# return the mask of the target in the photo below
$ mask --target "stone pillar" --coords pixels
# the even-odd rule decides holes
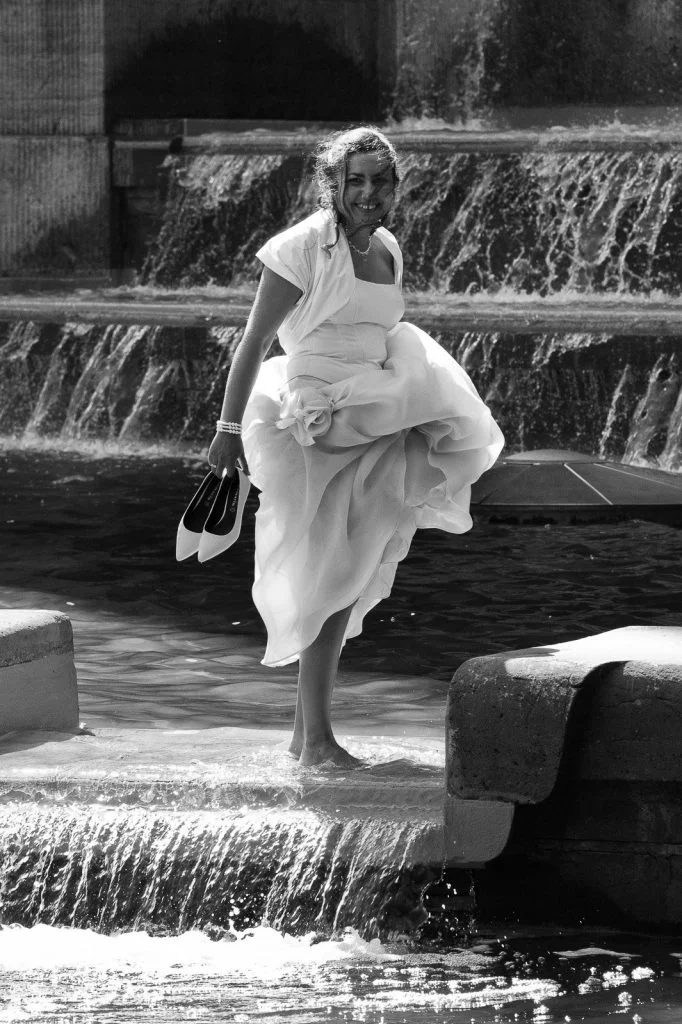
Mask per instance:
[[[0,287],[4,278],[98,278],[109,273],[109,148],[104,126],[104,67],[103,0],[0,0]]]
[[[0,733],[37,730],[72,732],[78,730],[79,712],[71,620],[61,612],[41,610],[1,610],[0,615]]]

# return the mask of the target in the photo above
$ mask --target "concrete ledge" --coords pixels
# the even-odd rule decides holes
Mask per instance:
[[[466,662],[453,677],[448,698],[446,755],[448,793],[459,798],[533,804],[547,800],[555,785],[563,758],[573,757],[575,774],[581,777],[656,779],[680,779],[682,774],[676,739],[682,719],[682,627],[627,627],[572,642],[510,652]],[[589,691],[591,702],[589,712],[576,699]],[[569,722],[575,723],[575,739],[568,740]]]
[[[409,863],[443,869],[443,778],[442,745],[431,740],[401,741],[394,748],[386,737],[353,738],[353,747],[370,765],[362,770],[303,769],[287,753],[291,732],[228,727],[198,730],[104,729],[78,735],[37,732],[0,737],[0,805],[33,804],[81,805],[86,809],[123,806],[158,812],[211,810],[241,812],[245,809],[299,813],[311,812],[343,823],[372,820],[395,830],[396,844],[391,852],[379,845],[371,855],[378,864],[394,863],[403,867],[409,846]],[[390,751],[390,761],[380,760]]]
[[[0,614],[0,733],[40,729],[65,732],[77,730],[79,721],[79,710],[71,622],[67,616],[59,612],[43,610],[14,611],[2,610]]]

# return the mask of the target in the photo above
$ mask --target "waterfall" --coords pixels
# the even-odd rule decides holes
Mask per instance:
[[[406,279],[411,287],[461,292],[496,292],[503,288],[524,294],[551,295],[563,292],[620,292],[648,294],[657,289],[679,295],[682,280],[678,258],[679,221],[682,210],[682,156],[676,153],[588,152],[576,153],[554,152],[550,150],[500,156],[407,154],[401,202],[396,210],[396,229],[406,256]]]
[[[682,291],[682,265],[677,257],[682,221],[682,155],[671,149],[559,152],[548,131],[542,145],[524,152],[495,154],[406,151],[402,159],[401,194],[393,222],[405,255],[407,288],[428,293],[479,293],[522,302],[525,296],[570,297],[599,294],[677,297]],[[71,441],[98,439],[136,445],[160,444],[202,449],[207,442],[207,426],[219,411],[224,380],[241,328],[146,327],[13,324],[0,333],[0,434],[47,435]],[[681,469],[682,393],[674,339],[593,334],[588,324],[576,335],[472,335],[442,328],[438,338],[464,365],[505,431],[509,450],[559,446],[674,470]],[[301,151],[221,153],[211,150],[222,143],[209,136],[205,153],[167,157],[164,213],[160,229],[148,252],[142,278],[152,287],[252,286],[259,272],[254,252],[265,239],[315,208],[306,172],[308,158]]]
[[[546,147],[522,153],[486,154],[406,151],[401,160],[402,186],[392,225],[405,255],[405,281],[408,289],[464,293],[509,291],[524,295],[619,292],[649,295],[657,291],[678,296],[682,290],[682,267],[678,258],[682,217],[682,155],[674,151],[618,152],[566,152],[551,149],[551,134]],[[167,286],[227,285],[255,280],[259,270],[254,254],[266,238],[314,210],[314,199],[305,175],[305,159],[300,155],[207,155],[168,158],[169,185],[161,230],[149,253],[143,277],[151,283]]]
[[[429,822],[385,818],[339,819],[307,811],[254,808],[191,811],[128,806],[22,804],[4,806],[0,830],[0,924],[47,924],[110,931],[121,929],[171,935],[198,928],[216,936],[262,924],[291,933],[338,933],[351,926],[368,936],[415,930],[427,920],[428,889],[436,889],[440,900],[452,887],[442,882],[442,826]]]
[[[102,327],[70,325],[60,333],[54,325],[12,324],[0,346],[0,433],[21,436],[36,434],[71,441],[99,439],[133,445],[166,444],[172,448],[202,450],[209,440],[209,426],[219,411],[225,377],[235,348],[241,336],[241,328]],[[516,335],[440,332],[436,338],[464,366],[502,426],[510,450],[549,447],[570,448],[676,471],[682,469],[682,388],[675,338],[616,337],[609,335]]]
[[[168,157],[165,166],[168,184],[163,217],[159,233],[151,245],[143,272],[143,279],[151,284],[189,286],[200,284],[226,284],[255,279],[255,251],[287,221],[293,222],[314,209],[313,197],[304,172],[305,160],[300,154],[259,154],[213,155],[209,153],[189,159]]]
[[[521,450],[540,448],[572,448],[604,457],[676,471],[682,470],[682,382],[680,378],[676,340],[583,334],[514,336],[467,333],[454,343],[447,336],[438,338],[448,348],[474,379],[483,397],[501,423],[509,446]]]

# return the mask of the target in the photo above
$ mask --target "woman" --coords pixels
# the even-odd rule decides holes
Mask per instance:
[[[209,449],[209,463],[217,474],[233,474],[238,460],[262,492],[257,516],[254,600],[269,632],[264,664],[272,666],[299,661],[298,698],[290,752],[304,765],[360,763],[334,739],[331,721],[331,698],[341,649],[346,639],[360,634],[365,613],[390,592],[398,561],[406,556],[416,527],[435,527],[461,534],[473,525],[468,511],[471,483],[496,460],[504,442],[501,433],[464,371],[430,338],[413,325],[400,322],[404,309],[401,295],[402,257],[395,238],[382,226],[393,206],[398,180],[396,153],[388,138],[371,126],[333,134],[317,151],[315,175],[321,210],[268,241],[258,252],[263,270],[253,308],[229,373],[218,431]],[[262,361],[276,333],[286,355]]]

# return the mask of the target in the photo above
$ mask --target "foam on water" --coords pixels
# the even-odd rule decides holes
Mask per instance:
[[[31,928],[12,926],[0,929],[0,1022],[55,1022],[70,1024],[128,1024],[132,1020],[154,1024],[188,1020],[312,1024],[362,1021],[371,1024],[432,1024],[436,1019],[459,1024],[556,1024],[577,1021],[604,1024],[614,1018],[641,1024],[678,1024],[682,1004],[678,965],[669,943],[637,949],[620,939],[615,949],[597,949],[585,947],[558,953],[553,951],[570,937],[493,939],[470,948],[417,948],[406,938],[367,941],[351,928],[332,940],[310,933],[295,937],[265,926],[233,931],[216,942],[193,930],[178,936],[152,937],[140,931],[104,935],[91,931],[37,925]]]
[[[562,992],[558,982],[540,977],[510,978],[500,969],[500,957],[461,949],[426,953],[413,950],[405,940],[386,945],[377,940],[366,941],[352,928],[336,940],[321,940],[313,933],[296,938],[266,927],[234,932],[218,942],[196,931],[173,937],[154,938],[139,932],[110,935],[38,925],[32,928],[14,926],[0,930],[0,962],[9,995],[0,1005],[0,1021],[38,1021],[56,1019],[51,1015],[79,1014],[72,1019],[117,1021],[134,1020],[167,1020],[174,1009],[184,1014],[184,1019],[207,1020],[218,1010],[221,1020],[252,1021],[294,1019],[298,1022],[329,1020],[432,1020],[432,1013],[457,1013],[493,1005],[498,1009],[510,1003],[534,1007]]]

